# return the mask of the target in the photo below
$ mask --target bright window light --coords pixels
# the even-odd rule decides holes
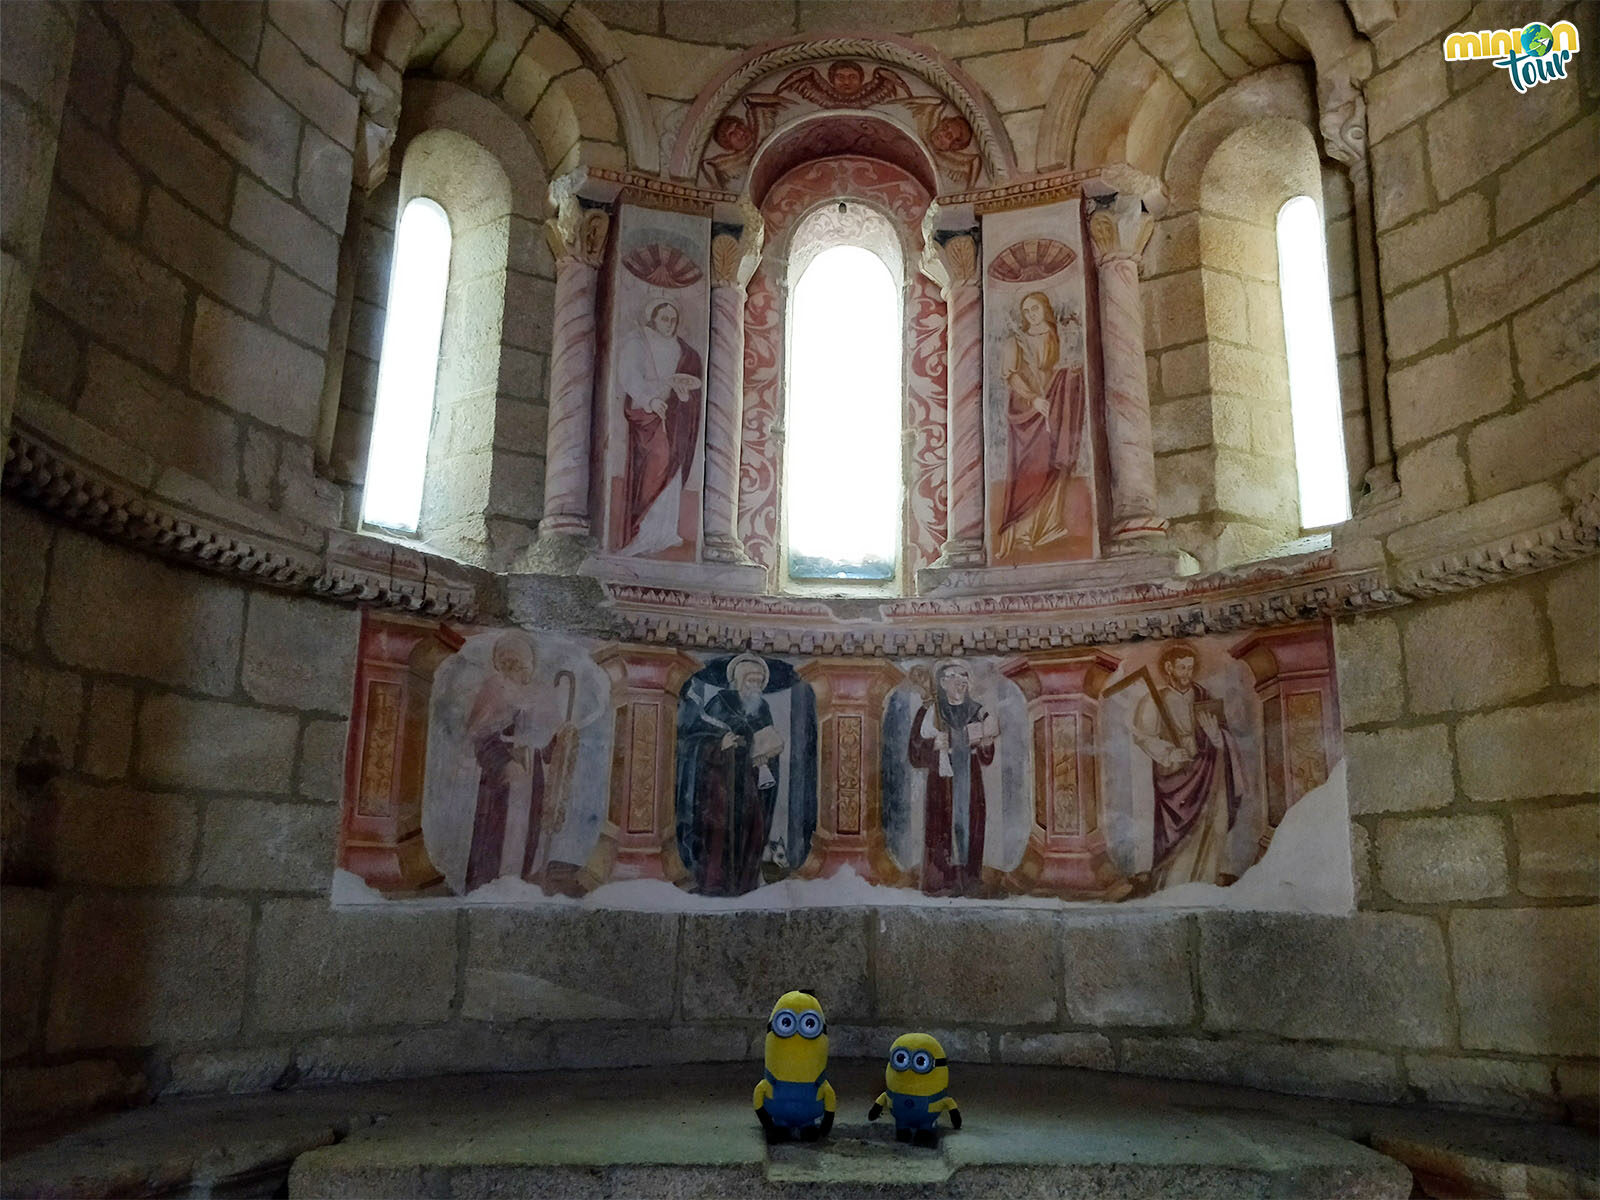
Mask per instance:
[[[363,521],[410,534],[418,531],[448,278],[451,237],[449,218],[437,202],[419,196],[407,204],[399,222],[389,291],[364,498]]]
[[[1277,225],[1280,295],[1282,301],[1302,528],[1314,528],[1342,522],[1350,516],[1338,367],[1334,340],[1323,225],[1317,204],[1304,194],[1287,201],[1279,211]]]
[[[792,298],[787,436],[787,515],[790,576],[797,579],[894,579],[900,517],[901,337],[898,289],[882,259],[860,246],[837,246],[819,253],[802,274]]]

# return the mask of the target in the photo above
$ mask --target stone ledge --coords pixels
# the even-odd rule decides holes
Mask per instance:
[[[1594,553],[1600,545],[1600,495],[1589,493],[1569,503],[1551,485],[1539,485],[1391,534],[1388,551],[1401,565],[1388,567],[1370,539],[1356,538],[1329,549],[1197,575],[1115,581],[1047,591],[868,599],[829,599],[696,590],[533,574],[498,575],[382,538],[285,522],[166,469],[67,413],[53,424],[54,434],[35,429],[22,411],[6,446],[3,488],[81,528],[200,567],[332,599],[467,621],[508,611],[513,621],[655,643],[793,654],[928,655],[1021,651],[1223,632],[1369,611],[1524,574]],[[107,459],[125,464],[121,472],[94,465]],[[563,602],[546,609],[553,593]]]

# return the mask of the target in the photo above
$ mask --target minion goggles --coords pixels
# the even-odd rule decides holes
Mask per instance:
[[[797,1013],[788,1009],[781,1009],[774,1013],[769,1022],[768,1029],[778,1037],[785,1038],[793,1036],[797,1033],[807,1039],[814,1039],[826,1031],[826,1023],[820,1012],[809,1010]]]
[[[927,1074],[937,1067],[947,1065],[948,1059],[944,1057],[935,1058],[926,1050],[911,1051],[905,1048],[893,1050],[890,1060],[892,1067],[898,1071],[910,1070],[918,1074]]]

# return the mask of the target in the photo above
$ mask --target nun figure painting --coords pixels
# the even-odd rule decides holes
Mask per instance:
[[[997,718],[970,695],[970,676],[965,664],[946,661],[934,671],[933,697],[919,708],[913,720],[908,745],[910,766],[926,774],[926,809],[924,833],[923,891],[932,895],[970,894],[979,890],[984,853],[986,800],[982,768],[994,760],[999,727]]]

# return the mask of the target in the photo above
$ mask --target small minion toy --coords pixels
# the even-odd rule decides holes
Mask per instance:
[[[825,1018],[817,998],[797,989],[781,996],[771,1012],[765,1038],[764,1077],[754,1088],[753,1107],[769,1143],[782,1142],[793,1134],[809,1142],[829,1133],[835,1119],[836,1095],[826,1077],[828,1049]]]
[[[945,1054],[938,1040],[925,1033],[906,1033],[893,1043],[885,1073],[886,1090],[878,1096],[868,1112],[868,1120],[876,1120],[887,1107],[895,1120],[897,1140],[927,1146],[937,1145],[937,1115],[947,1111],[954,1129],[961,1129],[962,1119],[956,1101],[948,1095],[949,1075]]]

